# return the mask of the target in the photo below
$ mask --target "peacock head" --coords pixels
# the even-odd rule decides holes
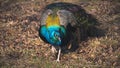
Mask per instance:
[[[62,42],[60,41],[62,40],[60,32],[56,31],[51,31],[50,35],[49,36],[50,39],[53,45],[61,45]]]

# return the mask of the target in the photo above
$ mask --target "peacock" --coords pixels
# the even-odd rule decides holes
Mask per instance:
[[[53,52],[57,51],[57,61],[61,60],[60,59],[60,56],[61,52],[65,47],[66,46],[71,42],[72,42],[71,40],[75,39],[74,41],[76,42],[75,45],[78,41],[79,43],[79,38],[82,38],[78,36],[81,35],[83,38],[83,35],[87,35],[85,34],[82,35],[82,34],[83,33],[79,34],[80,30],[82,32],[82,31],[86,32],[85,31],[80,29],[82,28],[83,30],[83,26],[89,25],[90,24],[86,24],[89,20],[87,15],[84,9],[83,9],[79,6],[74,4],[68,3],[58,2],[60,3],[54,3],[50,4],[43,8],[43,10],[41,14],[40,24],[39,33],[40,38],[47,43],[51,44]],[[74,38],[74,36],[75,34],[77,39]],[[73,47],[75,46],[74,44]]]

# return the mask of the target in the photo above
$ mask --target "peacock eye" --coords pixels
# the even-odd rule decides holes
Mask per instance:
[[[57,37],[59,36],[55,33],[54,36]]]
[[[54,36],[58,38],[60,36],[56,33],[54,33]]]

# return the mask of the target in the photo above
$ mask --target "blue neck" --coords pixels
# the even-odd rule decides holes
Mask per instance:
[[[62,44],[62,40],[61,42],[59,41],[55,41],[51,40],[51,35],[54,39],[53,34],[55,32],[57,32],[60,36],[61,40],[66,34],[66,32],[64,27],[56,26],[51,26],[47,28],[46,26],[42,26],[40,30],[41,35],[44,37],[45,37],[46,40],[51,44],[55,46],[58,46]]]

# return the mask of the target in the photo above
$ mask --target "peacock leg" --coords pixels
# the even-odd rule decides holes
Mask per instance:
[[[60,59],[61,47],[57,47],[59,48],[57,58],[56,62],[57,61],[58,63]]]
[[[51,50],[53,54],[57,53],[57,51],[55,47],[53,46],[51,46]]]

